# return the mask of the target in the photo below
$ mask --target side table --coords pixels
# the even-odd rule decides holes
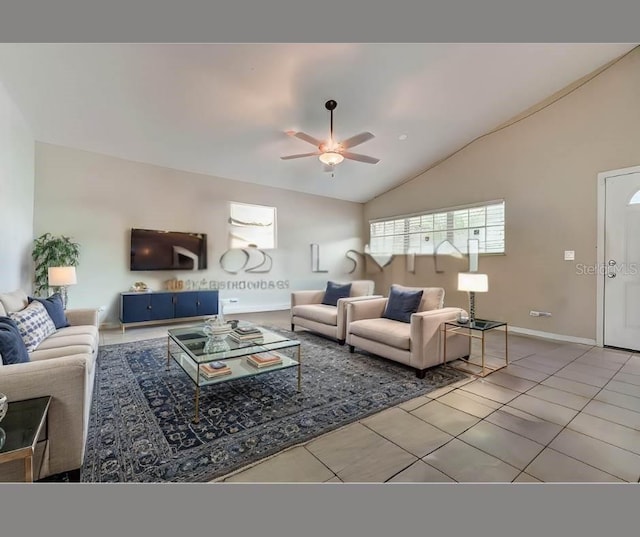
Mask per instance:
[[[10,401],[6,416],[0,423],[0,439],[5,438],[0,447],[0,464],[19,459],[24,459],[25,481],[32,482],[34,477],[33,466],[33,458],[42,432],[46,433],[43,440],[48,441],[47,416],[51,400],[50,396],[36,398],[19,401]]]
[[[444,354],[443,361],[446,365],[446,349],[447,333],[452,332],[472,338],[481,340],[481,364],[475,364],[470,361],[468,363],[481,368],[480,372],[475,371],[461,366],[448,364],[452,368],[480,377],[484,377],[493,372],[508,366],[508,327],[507,322],[478,319],[464,323],[456,321],[443,322],[444,341],[443,348]],[[485,358],[485,335],[488,331],[503,327],[505,342],[504,358],[505,364],[497,367],[487,366]]]

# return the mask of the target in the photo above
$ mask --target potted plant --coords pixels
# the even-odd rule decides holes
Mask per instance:
[[[34,291],[37,296],[46,296],[48,293],[48,268],[55,266],[78,266],[79,244],[72,241],[69,237],[63,236],[54,236],[50,233],[46,233],[34,240],[34,244],[32,255],[35,264],[34,285]]]

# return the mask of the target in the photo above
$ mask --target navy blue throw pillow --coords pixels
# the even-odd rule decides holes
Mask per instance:
[[[422,298],[423,293],[423,289],[415,290],[411,290],[392,285],[390,291],[388,301],[384,312],[383,317],[394,320],[409,323],[412,314],[417,312],[419,306]]]
[[[38,301],[38,302],[42,303],[53,322],[56,329],[58,329],[70,326],[65,314],[64,307],[60,293],[56,293],[47,298],[28,297],[28,302]]]
[[[340,284],[330,281],[329,281],[326,288],[322,303],[326,305],[337,306],[337,301],[342,298],[346,298],[350,296],[351,288],[352,283],[344,284]]]
[[[15,323],[12,319],[8,317],[0,316],[0,354],[4,365],[29,362],[30,360],[25,344]]]

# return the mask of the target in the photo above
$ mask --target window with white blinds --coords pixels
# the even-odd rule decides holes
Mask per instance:
[[[505,252],[505,201],[501,200],[460,207],[432,211],[400,217],[370,221],[370,252],[376,254],[436,254],[442,246],[448,246],[441,251],[450,251],[452,245],[464,254],[468,253],[468,239],[475,239],[479,241],[479,253],[490,254],[500,254]]]

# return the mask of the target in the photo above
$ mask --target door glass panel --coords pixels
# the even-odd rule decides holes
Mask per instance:
[[[640,204],[640,191],[637,191],[632,197],[629,203],[629,205]]]

